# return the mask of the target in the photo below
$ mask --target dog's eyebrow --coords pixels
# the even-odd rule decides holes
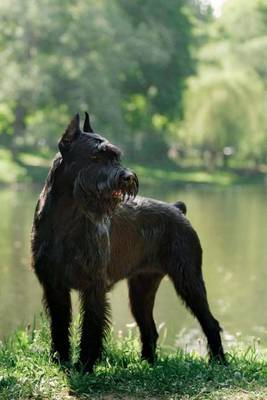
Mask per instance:
[[[84,139],[88,140],[89,139],[91,141],[96,141],[97,143],[102,142],[107,140],[100,135],[101,134],[95,133],[91,133],[83,132],[84,138]]]
[[[91,136],[93,140],[97,140],[101,142],[103,142],[107,140],[100,135],[101,134],[95,133],[91,133],[90,136]]]
[[[116,158],[120,158],[122,154],[121,149],[111,143],[107,140],[103,140],[96,145],[96,149],[100,152],[104,152],[108,154],[110,156],[112,156]]]

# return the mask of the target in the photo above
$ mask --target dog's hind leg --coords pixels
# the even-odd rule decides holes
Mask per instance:
[[[106,292],[100,281],[99,284],[95,284],[91,286],[86,290],[80,292],[82,320],[81,331],[81,341],[80,345],[81,349],[80,354],[80,361],[84,370],[87,372],[91,372],[96,361],[96,360],[100,358],[102,352],[103,340],[107,331],[109,319],[109,305],[106,298]]]
[[[44,296],[43,298],[45,307],[50,318],[51,333],[52,341],[52,355],[56,360],[58,355],[60,362],[65,362],[69,361],[70,357],[70,350],[69,329],[71,321],[71,302],[70,293],[69,289],[63,288],[56,288],[52,287],[44,286]]]
[[[156,273],[144,274],[144,273],[133,277],[128,280],[129,294],[131,309],[133,315],[139,327],[141,336],[142,346],[142,358],[147,360],[151,363],[153,363],[155,359],[156,342],[157,342],[158,335],[153,317],[153,309],[156,292],[158,288],[163,275]]]
[[[211,359],[217,360],[224,364],[226,363],[220,336],[221,329],[218,322],[211,313],[209,306],[204,282],[201,271],[201,265],[195,266],[183,264],[183,265],[172,267],[169,271],[169,275],[174,284],[177,293],[182,299],[186,305],[191,311],[193,315],[197,318],[207,339]]]

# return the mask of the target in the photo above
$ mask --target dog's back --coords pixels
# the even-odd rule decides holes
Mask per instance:
[[[201,258],[201,249],[199,240],[196,233],[182,211],[186,208],[183,202],[176,202],[179,206],[148,198],[138,196],[135,200],[127,203],[118,208],[112,217],[110,232],[111,254],[110,262],[108,265],[108,274],[110,284],[140,272],[153,272],[157,271],[163,274],[168,273],[168,266],[173,256],[173,252],[177,252],[176,257],[177,266],[179,263],[179,256],[184,257],[186,253],[190,252],[190,258],[194,256]]]

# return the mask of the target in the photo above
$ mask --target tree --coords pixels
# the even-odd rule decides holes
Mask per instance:
[[[185,111],[185,120],[180,130],[179,137],[203,151],[208,149],[215,157],[227,146],[232,146],[235,150],[236,159],[252,159],[256,161],[263,161],[267,155],[266,115],[267,63],[264,56],[267,43],[267,0],[250,0],[246,2],[235,0],[225,3],[222,16],[211,24],[209,40],[199,51],[199,67],[197,76],[189,81],[189,88],[184,97]]]
[[[7,138],[15,149],[24,145],[31,149],[55,146],[55,137],[64,127],[70,115],[80,110],[88,110],[92,113],[98,130],[104,130],[109,138],[132,149],[132,157],[140,157],[136,152],[140,143],[150,155],[149,144],[158,143],[161,148],[166,138],[160,135],[157,122],[163,114],[168,120],[181,115],[181,93],[184,87],[185,78],[194,71],[194,63],[190,48],[194,41],[190,9],[185,0],[159,0],[146,2],[125,0],[108,1],[80,0],[3,0],[0,4],[0,45],[2,56],[0,61],[1,71],[0,116],[1,142],[6,144]]]
[[[257,156],[263,138],[264,112],[264,103],[261,102],[264,98],[264,91],[263,86],[256,74],[239,66],[235,68],[226,68],[222,70],[203,68],[197,78],[192,78],[185,99],[185,119],[183,128],[185,131],[185,143],[190,146],[195,146],[199,148],[203,151],[208,150],[215,160],[221,154],[222,155],[224,147],[231,147],[239,158],[247,156]]]

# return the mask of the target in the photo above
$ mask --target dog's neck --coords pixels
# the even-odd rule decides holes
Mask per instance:
[[[85,248],[84,258],[90,260],[89,264],[90,268],[100,268],[100,272],[107,264],[110,257],[110,245],[109,240],[110,222],[110,218],[104,216],[96,219],[93,213],[88,212],[86,213],[78,206],[73,196],[70,182],[66,182],[64,174],[63,167],[59,161],[57,165],[52,167],[43,190],[40,196],[35,216],[37,224],[41,219],[46,227],[45,219],[51,227],[51,234],[56,245],[57,242],[62,244],[66,242],[74,244],[78,252]]]
[[[98,225],[109,224],[109,218],[105,215],[96,214],[89,206],[90,201],[89,201],[81,206],[80,202],[76,200],[73,194],[74,188],[74,178],[71,176],[70,167],[66,165],[59,153],[54,160],[46,182],[46,184],[41,196],[41,201],[47,202],[47,196],[52,196],[54,205],[57,209],[57,213],[60,214],[63,210],[62,214],[67,215],[68,220],[77,219],[88,219],[92,225]]]

